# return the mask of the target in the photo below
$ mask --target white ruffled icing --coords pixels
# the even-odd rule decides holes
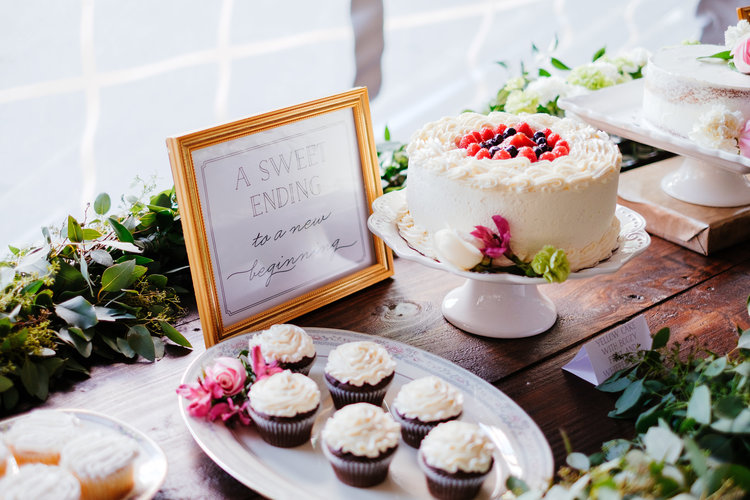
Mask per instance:
[[[28,464],[20,468],[17,474],[7,475],[0,483],[0,497],[6,500],[26,500],[30,499],[41,500],[79,500],[81,493],[80,483],[75,476],[62,467],[42,464]]]
[[[410,169],[415,162],[421,168],[440,173],[455,181],[465,183],[482,190],[501,188],[505,191],[526,192],[543,192],[581,189],[613,172],[619,172],[621,156],[617,147],[604,132],[597,131],[592,127],[571,119],[561,119],[544,114],[537,114],[520,116],[501,112],[494,112],[487,115],[472,113],[464,113],[456,117],[445,117],[435,122],[428,123],[413,135],[407,147]],[[545,160],[532,163],[525,156],[504,160],[477,159],[467,155],[466,150],[456,147],[456,141],[467,133],[502,124],[514,125],[526,121],[535,131],[547,128],[559,134],[570,146],[569,154],[550,161]]]
[[[380,408],[368,403],[357,403],[348,405],[337,411],[328,419],[321,433],[322,439],[331,449],[360,456],[372,458],[378,457],[382,453],[398,445],[400,436],[400,425],[389,415]]]
[[[253,336],[249,341],[249,348],[252,349],[255,345],[259,345],[265,361],[270,363],[275,360],[281,362],[290,363],[296,362],[306,357],[311,357],[315,355],[315,348],[311,337],[301,328],[297,326],[289,324],[277,324]]]
[[[105,478],[133,464],[138,454],[138,445],[136,441],[128,436],[112,432],[96,431],[78,436],[67,443],[61,451],[60,465],[66,468],[82,479],[98,479]]]
[[[59,453],[64,444],[80,430],[80,422],[78,418],[68,413],[52,410],[35,410],[14,423],[5,436],[5,440],[10,448],[23,453]]]
[[[428,465],[453,473],[458,471],[482,473],[487,472],[492,464],[492,457],[494,446],[491,441],[477,424],[453,420],[438,425],[427,434],[420,446],[419,453]]]
[[[254,410],[268,415],[282,417],[291,417],[314,410],[320,403],[320,391],[316,383],[310,378],[304,375],[286,370],[260,380],[252,385],[249,392],[250,404]]]
[[[454,417],[462,413],[463,405],[463,394],[454,386],[435,376],[426,376],[412,381],[402,386],[393,403],[394,409],[407,418],[416,418],[424,422],[432,422]]]
[[[385,348],[371,341],[359,341],[345,343],[338,346],[330,352],[324,371],[339,381],[358,386],[365,384],[375,385],[395,371],[396,363],[390,356]]]

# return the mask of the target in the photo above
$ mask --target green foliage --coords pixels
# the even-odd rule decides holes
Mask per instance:
[[[111,209],[111,198],[105,193],[98,195],[93,205],[94,219],[80,221],[69,215],[61,231],[44,228],[45,246],[23,248],[10,247],[11,256],[0,264],[0,413],[10,411],[20,403],[44,400],[57,379],[75,374],[88,375],[88,366],[96,360],[126,360],[141,357],[152,362],[163,355],[165,340],[190,349],[190,344],[171,324],[185,313],[177,293],[186,291],[189,281],[187,259],[174,189],[148,197],[147,204],[136,198],[127,199],[124,214],[105,217]]]
[[[384,193],[401,189],[405,186],[408,166],[408,157],[405,152],[406,144],[390,141],[390,132],[386,126],[385,133],[386,142],[377,146],[377,153],[380,170],[382,186]]]

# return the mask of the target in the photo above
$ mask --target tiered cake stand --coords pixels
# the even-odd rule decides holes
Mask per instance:
[[[398,214],[406,208],[406,191],[402,190],[389,193],[375,200],[368,224],[371,231],[382,239],[399,257],[410,260],[466,278],[465,283],[447,294],[442,303],[442,311],[445,318],[458,328],[482,336],[497,338],[520,338],[536,335],[549,329],[556,322],[557,312],[554,303],[540,292],[538,285],[548,283],[542,278],[533,278],[505,273],[490,274],[466,271],[428,257],[411,247],[400,233],[397,226]],[[568,279],[577,279],[615,272],[631,259],[646,249],[651,241],[645,230],[645,220],[637,213],[625,207],[617,205],[616,214],[621,224],[618,248],[610,258],[593,267],[570,274]]]
[[[559,100],[559,106],[566,111],[566,116],[574,116],[604,131],[681,155],[683,159],[681,167],[662,179],[661,186],[666,193],[679,200],[694,204],[715,207],[732,207],[750,205],[750,181],[746,176],[750,171],[750,158],[718,150],[699,146],[687,139],[656,129],[643,120],[642,114],[643,80],[639,79],[580,96]]]

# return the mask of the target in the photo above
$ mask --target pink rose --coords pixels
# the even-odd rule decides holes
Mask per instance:
[[[238,358],[220,357],[214,360],[213,364],[205,369],[204,386],[210,389],[215,397],[232,396],[240,392],[244,387],[246,381],[247,375],[244,365]]]
[[[738,142],[739,144],[740,154],[746,157],[750,158],[750,119],[745,124],[743,129],[740,134]]]
[[[742,73],[750,74],[750,34],[741,37],[731,52],[733,58],[733,62],[737,70]]]

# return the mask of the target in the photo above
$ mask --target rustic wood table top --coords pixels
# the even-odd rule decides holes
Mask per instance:
[[[300,326],[344,329],[404,342],[447,359],[486,380],[517,402],[537,423],[550,443],[557,467],[564,463],[566,453],[561,435],[564,430],[576,452],[593,453],[608,439],[633,437],[633,422],[608,418],[615,396],[597,391],[593,386],[561,369],[586,342],[643,313],[652,333],[667,325],[672,331],[672,339],[686,347],[694,341],[722,355],[736,346],[737,327],[750,328],[746,304],[750,288],[750,251],[741,244],[706,258],[654,236],[650,248],[613,274],[540,286],[542,291],[556,304],[559,316],[551,330],[527,339],[511,340],[488,339],[465,333],[448,323],[441,314],[441,302],[446,293],[462,283],[464,279],[402,259],[395,259],[395,276],[293,321]],[[195,443],[182,420],[175,391],[187,367],[204,349],[200,321],[194,312],[177,326],[195,346],[192,351],[170,345],[164,358],[154,363],[140,362],[93,367],[91,377],[51,396],[44,406],[52,408],[78,408],[100,412],[123,421],[153,438],[168,456],[168,476],[156,498],[253,498],[258,496],[221,469]]]

